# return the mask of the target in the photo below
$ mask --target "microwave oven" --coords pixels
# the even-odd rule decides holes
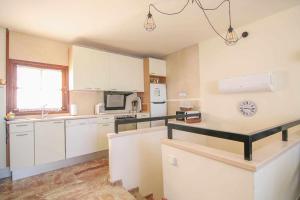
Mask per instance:
[[[104,104],[105,110],[125,110],[126,104],[126,97],[132,93],[125,92],[109,91],[105,91],[104,94]]]

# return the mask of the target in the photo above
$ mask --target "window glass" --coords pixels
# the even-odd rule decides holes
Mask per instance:
[[[17,65],[17,87],[16,96],[17,100],[16,103],[17,109],[22,110],[35,110],[40,109],[44,106],[50,110],[62,110],[62,71],[54,69],[46,69],[27,66],[21,65]]]

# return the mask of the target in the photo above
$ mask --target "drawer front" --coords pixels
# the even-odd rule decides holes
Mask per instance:
[[[66,120],[66,127],[80,126],[87,125],[89,124],[89,120],[87,119],[78,119],[74,120]]]
[[[97,122],[98,124],[107,123],[114,123],[114,116],[103,116],[98,118],[97,117]]]
[[[31,131],[35,130],[33,128],[33,123],[19,123],[17,124],[13,124],[9,125],[10,132],[22,132]]]

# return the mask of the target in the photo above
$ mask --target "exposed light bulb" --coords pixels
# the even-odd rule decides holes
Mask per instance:
[[[156,26],[155,22],[151,13],[149,12],[146,18],[146,20],[144,26],[145,30],[149,31],[149,32],[154,30],[156,27]]]
[[[225,40],[226,45],[232,45],[236,44],[239,39],[236,33],[232,27],[230,26],[228,29],[228,31],[226,35],[226,42]]]

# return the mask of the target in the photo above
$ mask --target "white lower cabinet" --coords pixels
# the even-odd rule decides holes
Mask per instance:
[[[44,164],[84,155],[108,149],[108,143],[107,134],[114,132],[114,116],[104,116],[102,117],[85,119],[63,120],[56,120],[25,123],[11,124],[9,125],[10,147],[10,166],[11,170],[22,169],[36,165]]]
[[[107,134],[109,133],[113,133],[114,131],[114,123],[98,123],[97,125],[97,129],[99,141],[99,150],[104,150],[108,149],[108,141]]]
[[[64,120],[59,120],[55,121],[37,122],[35,124],[35,163],[36,165],[48,163],[66,159],[65,158],[65,129]]]
[[[14,124],[9,126],[10,132],[9,131],[10,143],[10,166],[11,170],[21,169],[22,168],[34,166],[34,138],[33,123],[23,123],[21,124]]]
[[[98,118],[93,118],[91,119],[67,120],[66,121],[66,158],[70,158],[87,154],[93,153],[98,151],[108,149],[106,133],[113,132],[113,118],[110,118],[110,120]]]
[[[84,119],[81,119],[77,120],[67,120],[66,123],[66,158],[70,158],[86,154],[88,154],[91,147],[88,145],[92,145],[90,143],[89,131],[88,120]]]

